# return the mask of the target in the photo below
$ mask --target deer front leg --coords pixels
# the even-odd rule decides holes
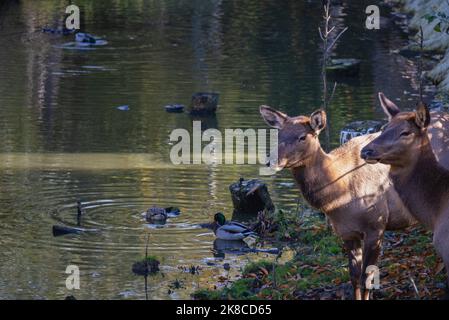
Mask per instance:
[[[442,258],[445,265],[447,276],[447,282],[444,297],[441,298],[444,300],[449,300],[449,221],[447,220],[438,225],[435,230],[434,233],[433,243],[437,252]]]
[[[349,241],[344,241],[344,245],[348,255],[349,261],[349,269],[351,281],[354,291],[354,299],[361,300],[362,296],[361,289],[361,285],[360,280],[361,282],[362,262],[362,251],[361,240],[347,240]]]
[[[366,235],[364,240],[363,259],[362,280],[362,284],[364,288],[364,293],[363,300],[370,300],[370,290],[367,286],[368,282],[370,285],[373,281],[375,275],[373,270],[369,267],[373,266],[376,267],[378,259],[381,249],[382,242],[383,232],[379,232],[367,235]]]

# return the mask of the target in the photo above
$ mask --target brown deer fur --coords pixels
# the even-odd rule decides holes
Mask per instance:
[[[428,132],[431,116],[427,107],[421,103],[416,112],[409,112],[397,113],[392,119],[382,134],[363,149],[361,155],[370,163],[382,163],[391,165],[390,176],[397,191],[404,203],[417,220],[434,232],[433,242],[437,251],[443,259],[447,271],[449,271],[449,171],[439,163],[432,147]]]

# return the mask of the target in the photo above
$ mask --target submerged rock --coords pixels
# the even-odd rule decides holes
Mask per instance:
[[[71,234],[80,234],[86,231],[80,228],[67,227],[65,226],[54,225],[52,228],[52,232],[54,237],[56,237]]]
[[[272,201],[267,187],[265,183],[257,179],[245,181],[242,177],[238,182],[231,184],[229,188],[231,195],[234,208],[234,215],[247,215],[256,216],[260,212],[266,210],[271,213],[275,208]]]
[[[100,38],[87,33],[83,33],[79,32],[75,35],[75,40],[78,42],[88,43],[95,44]]]
[[[352,139],[356,137],[374,133],[381,131],[382,126],[387,122],[383,121],[365,120],[367,121],[357,121],[350,123],[344,128],[340,131],[340,144],[346,143]]]

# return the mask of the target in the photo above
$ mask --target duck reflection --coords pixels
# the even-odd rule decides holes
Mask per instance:
[[[247,253],[250,249],[246,243],[242,241],[215,239],[214,243],[213,244],[213,254],[215,258],[225,258],[226,254],[241,255],[243,255]]]

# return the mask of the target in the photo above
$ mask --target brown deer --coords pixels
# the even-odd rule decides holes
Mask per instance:
[[[433,231],[433,242],[437,252],[442,257],[446,267],[446,271],[449,272],[449,171],[438,160],[428,134],[431,117],[429,110],[424,104],[420,103],[416,112],[400,112],[398,108],[393,107],[389,109],[391,118],[390,122],[381,135],[370,143],[362,150],[361,155],[368,163],[381,163],[390,165],[390,176],[397,191],[404,203],[417,220]],[[439,115],[438,120],[442,121],[443,129],[449,126],[448,117]]]
[[[394,189],[388,176],[389,166],[377,165],[369,168],[360,160],[359,151],[380,134],[375,134],[356,138],[328,154],[323,151],[317,137],[326,124],[326,114],[322,111],[314,112],[311,117],[290,117],[269,107],[261,106],[261,113],[267,124],[279,130],[279,139],[278,162],[279,166],[291,169],[304,197],[311,205],[327,214],[337,234],[343,239],[348,254],[351,279],[355,292],[355,299],[361,299],[361,283],[365,284],[362,278],[366,277],[365,270],[369,265],[374,265],[378,257],[384,230],[400,229],[412,224],[413,222]],[[442,113],[432,113],[433,117],[429,133],[433,149],[442,164],[449,168],[449,153],[447,139],[449,139],[449,115]],[[390,118],[400,111],[395,104],[380,93],[379,97],[382,107]],[[370,295],[366,290],[364,299]]]
[[[430,114],[431,121],[428,129],[428,133],[431,143],[433,151],[439,163],[449,170],[449,114],[444,112],[436,111],[432,111]],[[379,100],[382,107],[385,113],[388,117],[390,121],[396,115],[401,112],[398,106],[390,100],[382,93],[380,91],[379,96]]]
[[[309,117],[304,116],[290,117],[283,113],[266,106],[260,106],[260,112],[267,124],[279,130],[278,159],[278,166],[291,169],[294,177],[306,201],[315,208],[325,213],[330,221],[335,232],[342,239],[349,258],[349,270],[355,299],[362,300],[362,289],[364,299],[369,299],[369,290],[365,290],[365,284],[370,280],[365,271],[367,267],[376,264],[381,248],[381,243],[385,230],[402,229],[415,223],[415,221],[403,204],[393,187],[388,174],[389,166],[381,164],[369,167],[360,157],[361,149],[380,134],[375,134],[354,138],[346,144],[328,153],[323,151],[318,138],[319,134],[326,126],[326,113],[321,110],[316,111]]]

